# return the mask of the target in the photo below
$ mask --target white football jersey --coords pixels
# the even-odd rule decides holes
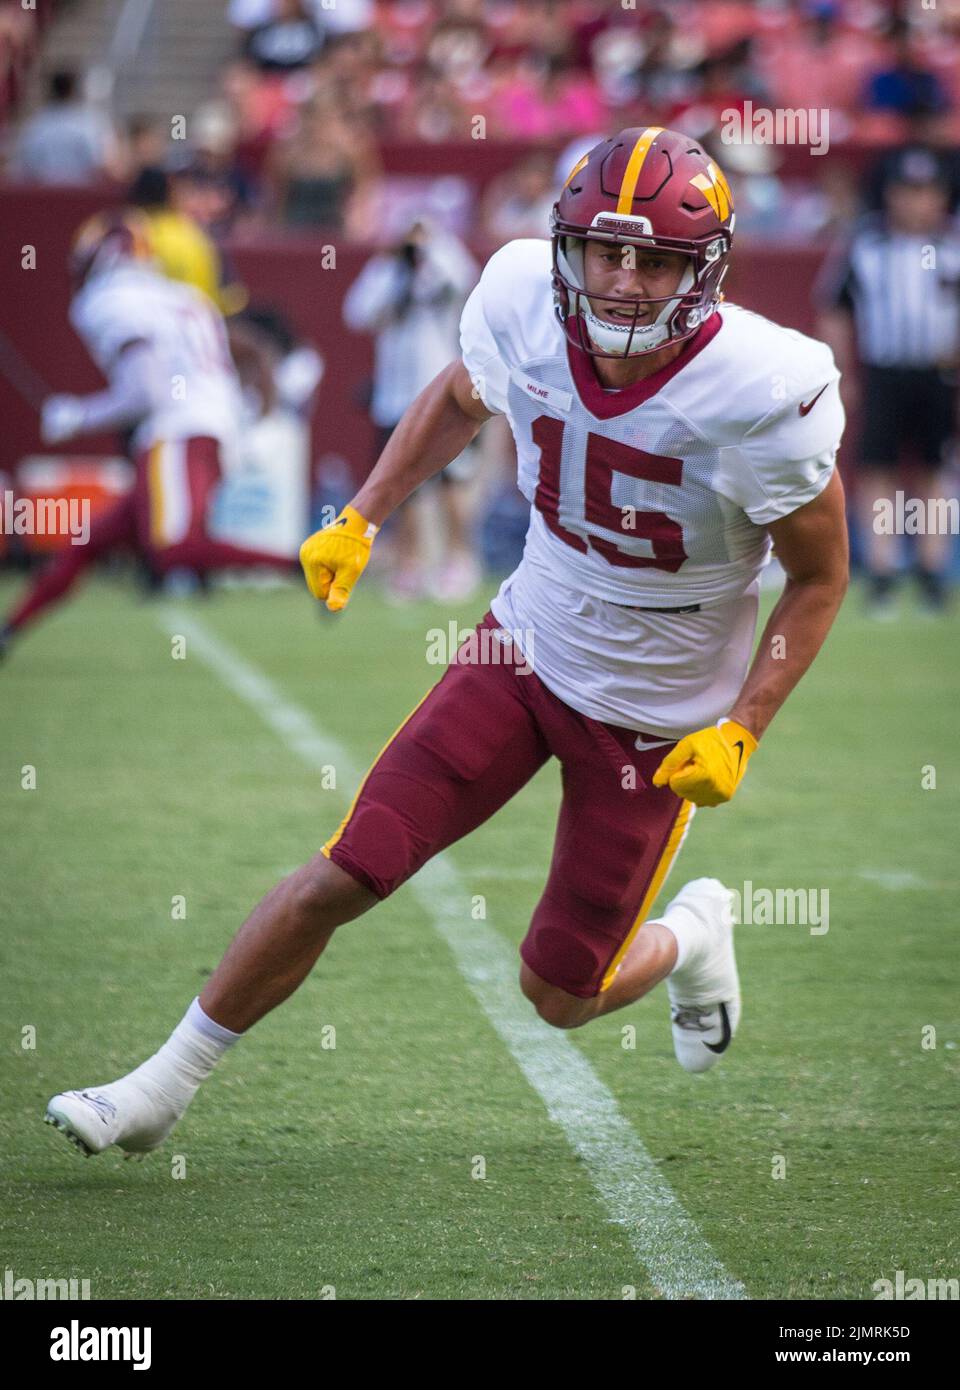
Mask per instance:
[[[231,467],[237,456],[242,408],[240,386],[232,361],[222,316],[206,296],[187,284],[170,280],[149,266],[121,265],[89,281],[73,300],[69,318],[103,373],[109,378],[121,348],[135,341],[145,341],[151,350],[150,371],[151,408],[137,427],[132,444],[137,450],[157,442],[207,436],[221,440],[224,464]]]
[[[643,381],[621,390],[605,390],[585,353],[570,345],[554,311],[549,241],[517,240],[491,257],[461,316],[463,361],[485,405],[509,419],[517,448],[519,488],[532,506],[522,563],[497,594],[491,609],[505,628],[534,634],[533,669],[555,694],[586,715],[629,728],[676,737],[716,721],[733,704],[746,674],[755,627],[759,575],[771,552],[767,525],[813,500],[829,482],[844,422],[834,359],[828,346],[725,302],[674,362]]]

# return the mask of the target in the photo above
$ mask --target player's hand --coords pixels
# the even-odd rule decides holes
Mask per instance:
[[[325,602],[329,610],[338,611],[345,607],[356,582],[368,562],[373,540],[379,528],[365,520],[352,506],[346,506],[334,522],[307,538],[301,547],[299,555],[308,587],[315,598]]]
[[[43,403],[41,410],[40,432],[43,443],[54,444],[67,440],[79,432],[83,421],[84,413],[82,399],[67,395],[55,395],[47,398]]]
[[[713,807],[728,801],[733,795],[744,775],[749,758],[758,746],[755,737],[742,725],[729,720],[719,726],[704,729],[682,738],[660,764],[653,777],[653,784],[658,787],[668,785],[679,796],[701,807]]]

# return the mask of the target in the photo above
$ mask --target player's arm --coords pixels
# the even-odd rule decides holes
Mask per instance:
[[[716,806],[730,799],[743,776],[748,761],[769,724],[815,658],[830,629],[845,594],[848,581],[848,547],[843,487],[837,470],[817,498],[767,526],[787,577],[786,585],[769,618],[749,672],[728,719],[718,727],[702,730],[681,740],[663,761],[653,777],[656,786],[669,785],[676,793],[702,806]]]
[[[848,544],[843,487],[837,470],[818,497],[789,515],[771,523],[768,528],[788,581],[770,616],[750,670],[730,716],[759,739],[789,695],[814,660],[831,627],[844,596],[849,578]]]
[[[54,395],[44,401],[41,413],[41,434],[45,443],[54,444],[85,434],[94,434],[134,424],[150,411],[152,401],[150,347],[144,339],[136,339],[125,343],[117,353],[110,371],[109,385],[104,391],[84,396]]]
[[[378,526],[422,483],[440,471],[465,449],[491,414],[475,390],[463,362],[459,358],[442,371],[411,404],[398,424],[373,470],[351,504],[366,518]]]
[[[463,362],[458,359],[442,371],[417,397],[402,417],[366,482],[335,522],[307,539],[301,548],[300,559],[310,591],[334,612],[344,607],[357,578],[366,564],[372,542],[383,521],[425,481],[439,472],[465,449],[491,414],[474,388]]]

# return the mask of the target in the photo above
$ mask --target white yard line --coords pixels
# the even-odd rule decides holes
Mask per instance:
[[[681,1204],[591,1064],[569,1038],[541,1021],[518,990],[516,956],[494,929],[470,916],[471,896],[448,854],[441,854],[428,863],[408,885],[437,932],[449,946],[461,974],[528,1081],[583,1162],[614,1223],[619,1225],[654,1285],[667,1298],[741,1299],[747,1297],[745,1287],[727,1272]],[[317,726],[310,713],[289,701],[271,681],[185,611],[166,608],[158,613],[164,630],[186,637],[186,656],[197,655],[231,691],[252,708],[288,748],[314,769],[334,764],[343,783],[355,786],[362,774],[345,746]],[[616,1274],[616,1283],[631,1282]]]
[[[860,878],[884,888],[893,891],[917,888],[927,888],[936,886],[910,871],[875,870],[865,869],[858,872]]]

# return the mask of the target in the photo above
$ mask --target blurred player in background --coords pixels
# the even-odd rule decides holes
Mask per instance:
[[[686,1071],[705,1071],[726,1052],[741,1017],[730,891],[714,878],[689,882],[655,920],[647,920],[697,808],[731,799],[766,728],[814,659],[838,612],[848,577],[843,488],[834,462],[843,425],[836,367],[828,347],[720,299],[735,223],[728,182],[700,145],[675,131],[629,128],[597,145],[572,171],[554,209],[551,240],[514,240],[491,257],[461,316],[461,356],[446,366],[408,409],[367,481],[336,521],[305,541],[300,556],[311,592],[334,612],[346,606],[382,523],[417,487],[448,465],[495,412],[507,415],[517,444],[520,487],[532,506],[525,555],[466,644],[377,758],[340,825],[313,860],[276,886],[254,910],[168,1042],[133,1072],[113,1083],[53,1096],[46,1116],[86,1152],[151,1150],[162,1142],[227,1047],[301,984],[339,926],[361,915],[510,800],[552,756],[562,767],[562,803],[548,880],[521,948],[520,987],[544,1020],[571,1029],[632,1003],[666,980],[674,1054]],[[752,662],[760,577],[774,542],[787,579]]]
[[[179,281],[201,290],[224,315],[235,314],[248,302],[245,287],[231,279],[215,241],[195,215],[191,206],[195,185],[190,166],[173,176],[162,168],[149,167],[142,170],[134,181],[130,194],[131,205],[140,210],[147,224],[152,256],[158,267],[169,279]]]
[[[94,522],[87,545],[64,548],[0,626],[0,651],[55,601],[61,598],[96,559],[123,547],[141,553],[155,577],[185,568],[201,575],[222,566],[260,564],[290,568],[290,560],[211,539],[207,530],[208,511],[223,473],[238,466],[243,404],[223,319],[208,297],[190,286],[167,279],[153,263],[148,223],[140,212],[96,215],[78,230],[70,262],[75,291],[70,320],[109,383],[106,390],[85,396],[52,396],[42,405],[41,434],[47,444],[132,427],[131,450],[135,473],[134,489]]]
[[[857,512],[865,542],[869,609],[876,617],[891,614],[899,572],[901,539],[878,522],[877,502],[893,502],[905,454],[913,456],[915,489],[924,500],[944,498],[948,450],[956,442],[960,359],[960,237],[949,221],[949,177],[933,151],[915,147],[901,152],[884,190],[884,213],[863,218],[845,249],[828,265],[819,286],[825,310],[820,331],[833,346],[844,374],[847,403],[852,406],[858,398],[856,361],[862,366],[862,428]],[[939,612],[945,606],[953,537],[928,529],[916,536],[914,572],[926,611]]]
[[[344,320],[351,330],[376,334],[373,394],[370,410],[377,431],[376,458],[380,455],[406,409],[456,352],[458,323],[462,306],[480,270],[457,237],[437,231],[426,219],[417,220],[391,251],[372,257],[348,291],[344,304]],[[468,596],[479,582],[481,570],[473,546],[470,484],[476,465],[476,451],[470,445],[440,473],[440,493],[445,530],[432,574],[424,564],[422,537],[422,495],[402,508],[394,521],[394,550],[387,594],[398,600],[418,598],[428,592],[443,600],[456,601]]]

